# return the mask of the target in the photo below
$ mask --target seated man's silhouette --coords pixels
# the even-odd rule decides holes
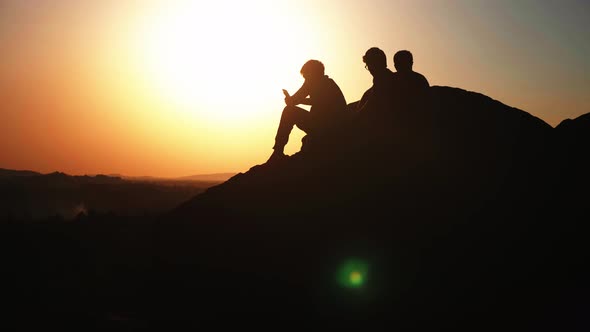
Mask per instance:
[[[400,50],[394,56],[394,64],[396,71],[394,74],[396,94],[398,101],[397,106],[408,108],[414,108],[423,105],[427,96],[429,88],[429,82],[423,75],[417,72],[413,71],[413,56],[411,52],[407,50]]]
[[[365,64],[365,67],[373,77],[373,84],[363,95],[357,106],[357,110],[364,116],[372,116],[379,113],[385,112],[391,105],[393,97],[394,81],[394,74],[391,70],[387,68],[387,59],[384,51],[376,47],[368,49],[362,59]]]
[[[324,74],[324,66],[319,60],[309,60],[302,67],[300,72],[305,80],[302,86],[295,94],[291,96],[284,90],[286,106],[283,111],[275,139],[274,151],[268,161],[271,162],[285,158],[284,148],[288,141],[289,137],[294,125],[308,134],[308,136],[321,139],[322,135],[326,133],[341,121],[347,105],[345,98],[341,90],[334,80]],[[309,111],[296,106],[300,104],[312,105]]]

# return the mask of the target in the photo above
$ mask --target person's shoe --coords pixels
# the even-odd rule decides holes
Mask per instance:
[[[273,164],[284,160],[288,157],[282,152],[279,152],[275,150],[266,163],[269,164]]]

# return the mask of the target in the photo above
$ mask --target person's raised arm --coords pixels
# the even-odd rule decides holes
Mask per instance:
[[[285,97],[285,103],[289,106],[293,106],[301,104],[308,105],[312,105],[311,100],[309,97],[309,93],[308,84],[306,80],[300,88],[296,93],[289,97]]]

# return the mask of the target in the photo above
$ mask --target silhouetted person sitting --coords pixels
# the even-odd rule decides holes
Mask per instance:
[[[412,54],[408,51],[398,51],[394,57],[394,62],[397,72],[393,72],[388,69],[385,53],[377,47],[371,47],[362,58],[373,78],[373,86],[364,93],[358,105],[358,120],[356,124],[363,138],[369,143],[359,145],[369,153],[374,152],[378,155],[398,143],[410,137],[416,137],[422,135],[425,130],[420,125],[420,120],[425,118],[422,106],[426,104],[430,85],[424,76],[412,70],[413,60]]]
[[[394,73],[396,94],[397,98],[399,98],[397,105],[406,108],[413,108],[424,105],[425,99],[428,95],[429,83],[425,77],[421,74],[413,71],[413,57],[411,52],[406,50],[400,50],[394,56],[394,65],[396,69],[396,73]]]
[[[358,104],[357,110],[364,116],[371,116],[380,113],[385,112],[390,108],[393,97],[394,81],[394,74],[391,70],[387,68],[387,59],[384,51],[376,47],[369,48],[363,57],[363,62],[365,63],[365,67],[373,77],[373,84],[363,95]]]
[[[286,106],[283,111],[275,139],[274,151],[268,162],[279,160],[285,157],[284,148],[288,141],[290,133],[295,125],[312,137],[321,139],[322,135],[325,134],[342,120],[347,104],[344,96],[341,90],[334,80],[324,74],[324,66],[319,60],[309,60],[302,67],[300,72],[305,80],[302,86],[295,94],[291,96],[285,91],[285,100]],[[310,112],[304,109],[296,106],[300,104],[311,105]]]

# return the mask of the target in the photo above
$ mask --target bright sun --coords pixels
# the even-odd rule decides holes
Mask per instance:
[[[303,17],[295,12],[295,8],[288,8],[279,1],[218,1],[185,1],[168,3],[146,17],[142,25],[139,49],[143,69],[155,92],[185,112],[198,113],[213,121],[241,121],[263,116],[265,104],[269,98],[282,98],[281,89],[295,86],[303,82],[298,73],[300,67],[310,56],[311,50],[315,49],[314,40],[310,40],[310,28]]]

